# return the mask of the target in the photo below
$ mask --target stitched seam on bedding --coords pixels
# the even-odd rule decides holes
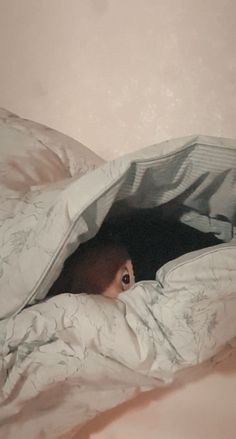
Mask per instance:
[[[197,261],[197,260],[205,257],[206,256],[223,251],[233,249],[233,251],[236,251],[236,242],[234,245],[228,246],[230,245],[225,246],[225,244],[221,244],[217,245],[217,249],[213,249],[208,251],[209,252],[202,253],[202,254],[195,257],[190,260],[185,260],[187,261],[182,262],[178,265],[169,270],[165,275],[165,280],[168,279],[168,276],[177,270],[185,265],[190,264],[193,262]]]
[[[134,161],[131,160],[130,163],[138,164],[139,163],[148,163],[157,162],[169,157],[176,155],[191,148],[201,146],[207,146],[214,149],[215,148],[224,150],[236,151],[236,146],[234,147],[224,147],[220,145],[215,145],[204,142],[199,143],[195,140],[192,144],[185,145],[180,147],[174,151],[168,153],[163,155],[160,157],[154,156],[154,158],[150,159],[141,158]],[[149,147],[153,147],[158,145],[159,144],[154,144],[149,146]],[[162,144],[170,142],[168,141],[164,142]],[[177,139],[174,140],[178,140],[178,137]]]

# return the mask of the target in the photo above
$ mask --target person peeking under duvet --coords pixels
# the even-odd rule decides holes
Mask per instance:
[[[115,298],[120,293],[129,289],[135,282],[132,262],[126,247],[121,243],[113,239],[103,236],[103,238],[96,237],[83,244],[69,257],[65,263],[62,273],[51,289],[48,295],[53,295],[65,292],[95,294],[101,294],[107,297]]]
[[[156,271],[167,262],[189,252],[222,243],[211,234],[201,232],[183,224],[164,221],[144,211],[141,215],[135,214],[129,218],[103,226],[95,237],[81,245],[66,261],[61,274],[49,292],[49,296],[65,292],[77,293],[98,294],[113,298],[127,290],[138,281],[155,279]]]

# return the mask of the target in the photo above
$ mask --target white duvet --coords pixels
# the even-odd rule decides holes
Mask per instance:
[[[6,255],[1,254],[0,299],[1,320],[0,325],[1,372],[0,438],[28,437],[37,438],[72,437],[82,424],[95,415],[130,398],[139,392],[170,383],[179,377],[183,370],[210,360],[214,366],[214,356],[222,350],[227,353],[234,348],[236,329],[236,245],[234,224],[236,208],[235,185],[236,153],[234,141],[199,137],[175,141],[151,147],[108,164],[82,178],[76,170],[60,179],[60,170],[55,182],[43,182],[44,174],[37,187],[37,198],[42,204],[34,204],[35,177],[33,169],[29,172],[21,165],[21,177],[28,172],[27,187],[18,191],[16,181],[10,191],[2,178],[2,195],[0,239]],[[90,237],[95,233],[112,204],[118,200],[125,200],[131,206],[155,206],[174,201],[170,207],[174,213],[177,200],[181,209],[181,220],[202,230],[213,231],[228,243],[189,254],[167,264],[157,272],[156,281],[139,283],[116,300],[95,296],[63,294],[22,309],[25,305],[42,300],[59,271],[65,258],[79,244],[77,236]],[[19,231],[19,217],[24,227],[27,223],[25,212],[33,218],[30,223],[34,239],[28,238],[19,247],[17,257],[8,250],[10,241],[3,241],[6,236],[15,238],[14,229]],[[1,123],[5,126],[16,125],[34,137],[34,124],[8,116]],[[17,154],[17,141],[7,156]],[[25,210],[22,202],[22,194],[29,201]],[[28,262],[23,272],[19,260]],[[42,149],[42,143],[38,146],[34,143],[31,150]],[[56,150],[55,146],[46,144],[45,149]],[[7,161],[4,155],[1,170]],[[60,165],[65,162],[60,154]],[[12,265],[9,271],[6,260]],[[48,233],[47,246],[44,238]]]

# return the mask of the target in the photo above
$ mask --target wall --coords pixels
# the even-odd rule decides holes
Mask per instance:
[[[0,0],[0,54],[1,58],[0,81],[0,105],[21,115],[49,125],[78,139],[107,159],[168,138],[198,133],[223,136],[236,137],[235,117],[236,113],[236,53],[235,49],[236,33],[236,2],[232,0]]]

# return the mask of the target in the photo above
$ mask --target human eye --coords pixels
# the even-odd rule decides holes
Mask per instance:
[[[125,270],[125,272],[123,274],[121,279],[122,289],[124,291],[128,289],[130,284],[130,276],[127,270]]]

